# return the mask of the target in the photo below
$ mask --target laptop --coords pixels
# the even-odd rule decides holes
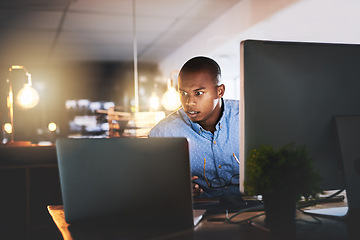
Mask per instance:
[[[189,229],[194,227],[188,145],[186,138],[83,138],[79,139],[59,138],[56,143],[59,171],[65,218],[66,222],[71,225],[95,223],[105,223],[127,228],[171,229],[175,231]],[[197,212],[197,220],[201,218]]]

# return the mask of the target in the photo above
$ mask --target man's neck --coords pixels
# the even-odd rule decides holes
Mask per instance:
[[[208,122],[199,123],[201,127],[208,131],[209,131],[214,134],[214,133],[216,130],[216,126],[219,121],[221,118],[222,117],[224,108],[223,100],[222,97],[219,101],[218,105],[216,106],[214,110],[214,114],[217,115],[217,119],[216,117],[215,121],[207,123]]]

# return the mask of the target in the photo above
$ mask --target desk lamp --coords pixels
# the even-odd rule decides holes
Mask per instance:
[[[9,87],[7,102],[8,112],[10,120],[10,124],[6,123],[4,127],[6,132],[10,135],[10,141],[7,142],[8,145],[29,145],[30,143],[25,141],[21,141],[15,142],[14,139],[14,97],[12,79],[12,70],[24,70],[27,77],[27,80],[24,85],[22,89],[21,88],[16,97],[16,102],[21,108],[28,109],[35,107],[39,101],[39,95],[37,91],[33,87],[32,89],[32,84],[31,75],[24,66],[16,65],[12,65],[9,69],[9,76],[7,80]]]

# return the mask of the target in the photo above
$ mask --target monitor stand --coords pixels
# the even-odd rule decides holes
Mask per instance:
[[[357,221],[360,211],[360,191],[359,187],[360,183],[360,116],[335,116],[337,131],[341,154],[346,185],[346,194],[348,206],[344,207],[305,210],[304,212],[307,213],[325,216],[343,218],[352,222]]]
[[[357,217],[360,212],[360,191],[359,187],[360,183],[360,116],[335,116],[335,118],[340,146],[346,185],[346,190],[348,205],[349,208],[347,214],[347,218],[353,219]]]

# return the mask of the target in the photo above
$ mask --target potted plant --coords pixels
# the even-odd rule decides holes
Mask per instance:
[[[281,232],[294,233],[295,229],[296,203],[303,197],[307,199],[311,197],[316,197],[321,191],[319,185],[321,179],[319,171],[313,166],[313,160],[309,155],[304,145],[297,146],[293,143],[289,143],[275,150],[272,146],[264,145],[250,151],[249,156],[246,162],[246,178],[244,183],[247,194],[254,195],[262,195],[265,209],[265,222],[272,232]]]

